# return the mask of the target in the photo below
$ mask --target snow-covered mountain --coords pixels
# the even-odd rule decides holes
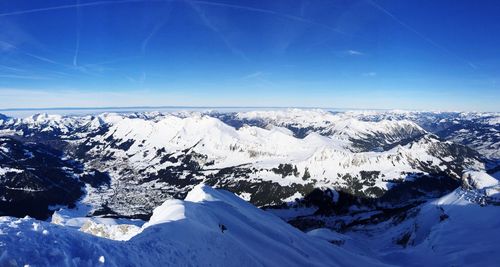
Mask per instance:
[[[5,118],[0,122],[0,130],[3,135],[14,137],[21,142],[40,143],[61,152],[64,159],[73,163],[69,168],[76,179],[85,184],[85,193],[80,202],[90,206],[90,214],[148,218],[154,208],[169,198],[182,198],[195,185],[201,182],[233,191],[258,206],[280,205],[308,195],[316,188],[329,188],[359,197],[380,199],[391,202],[400,202],[446,192],[459,185],[464,169],[485,170],[484,159],[476,151],[456,143],[445,141],[418,125],[414,115],[391,113],[369,113],[353,112],[333,113],[321,110],[291,110],[241,112],[237,113],[195,112],[114,114],[108,113],[92,116],[60,116],[40,114],[23,119]],[[419,185],[413,190],[408,186],[430,182],[435,181],[432,187]]]
[[[242,123],[252,125],[268,127],[271,125],[287,128],[293,132],[296,137],[303,138],[311,133],[317,133],[331,138],[343,144],[345,148],[354,152],[375,151],[387,150],[395,144],[423,135],[426,132],[420,126],[409,120],[383,120],[375,122],[367,121],[362,121],[355,117],[345,113],[333,113],[322,110],[307,110],[292,109],[288,110],[262,111],[243,112],[232,114],[223,114],[220,118],[224,121],[237,126]]]
[[[448,140],[468,146],[476,150],[489,159],[496,160],[500,160],[500,113],[460,112],[414,112],[400,111],[398,112],[376,112],[370,113],[364,112],[352,113],[361,120],[373,121],[388,120],[410,120],[416,123],[428,131],[434,133],[444,139]]]
[[[177,112],[107,113],[85,116],[66,116],[39,114],[24,118],[0,117],[0,214],[22,218],[0,217],[0,265],[21,265],[40,266],[151,265],[160,263],[164,265],[363,266],[471,265],[494,266],[498,261],[494,239],[496,235],[500,187],[498,183],[500,161],[498,156],[500,122],[498,113],[458,113],[383,111],[357,111],[335,112],[291,109],[286,110],[231,112]],[[209,186],[225,189],[231,192],[213,190]],[[24,218],[25,214],[46,221]],[[28,251],[38,251],[31,257],[26,257]],[[473,229],[488,228],[479,234]],[[472,243],[481,245],[471,249]]]

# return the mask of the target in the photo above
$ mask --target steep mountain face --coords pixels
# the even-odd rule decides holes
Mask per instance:
[[[71,164],[74,181],[86,187],[81,203],[90,206],[89,214],[110,216],[148,218],[154,208],[169,198],[183,198],[190,189],[201,181],[236,193],[257,206],[276,206],[308,196],[318,188],[329,188],[364,201],[374,200],[400,205],[431,196],[439,196],[457,187],[465,169],[484,170],[484,163],[480,155],[470,148],[451,142],[443,141],[437,136],[428,132],[411,120],[410,115],[398,120],[387,114],[372,118],[366,114],[350,113],[334,113],[318,110],[287,110],[283,111],[229,113],[196,113],[192,112],[166,113],[103,114],[95,116],[67,116],[37,115],[24,119],[5,118],[0,124],[0,130],[3,135],[16,136],[21,143],[37,142],[57,151]]]

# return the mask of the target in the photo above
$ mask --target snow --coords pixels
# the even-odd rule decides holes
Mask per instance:
[[[318,132],[328,135],[338,143],[344,143],[344,147],[349,147],[350,139],[364,138],[375,135],[384,135],[389,138],[399,131],[403,130],[416,135],[427,132],[415,123],[409,120],[383,120],[374,122],[359,120],[360,112],[347,112],[335,114],[319,109],[286,109],[288,110],[256,111],[241,112],[237,113],[237,118],[251,120],[261,120],[275,126],[280,126],[284,127],[289,126],[304,128],[311,128]],[[393,138],[397,138],[396,134]]]
[[[239,112],[236,116],[241,119],[247,119],[251,120],[260,119],[265,119],[270,120],[276,122],[292,122],[296,123],[300,125],[307,125],[314,124],[318,126],[327,126],[329,121],[338,120],[334,115],[327,111],[319,109],[287,109],[285,110],[255,111]]]
[[[166,114],[155,114],[152,119],[148,114],[137,114],[137,116],[125,116],[117,114],[103,114],[98,117],[111,125],[105,134],[90,139],[105,146],[95,146],[89,151],[89,155],[99,155],[112,154],[117,158],[116,163],[113,159],[105,169],[109,170],[123,162],[133,169],[142,170],[147,174],[154,174],[165,168],[179,164],[161,160],[157,153],[161,149],[176,156],[181,151],[188,150],[207,156],[207,159],[196,159],[201,166],[208,162],[213,162],[209,169],[216,169],[244,165],[258,170],[253,177],[287,186],[311,183],[301,178],[306,168],[319,186],[331,187],[345,183],[338,175],[350,174],[356,176],[361,171],[379,171],[389,179],[404,179],[400,172],[413,173],[422,173],[417,162],[430,162],[446,171],[446,166],[442,162],[452,162],[454,158],[448,157],[439,158],[432,155],[428,149],[435,144],[429,140],[396,147],[387,151],[365,152],[353,149],[352,138],[361,139],[376,135],[380,135],[391,139],[406,138],[410,135],[426,133],[423,129],[409,120],[384,120],[375,122],[363,121],[348,113],[335,114],[322,110],[303,110],[293,109],[285,110],[239,112],[236,116],[243,119],[261,119],[274,122],[263,128],[247,125],[236,129],[211,116],[202,113]],[[297,166],[298,174],[284,177],[271,171],[283,162]],[[290,125],[320,129],[316,132],[311,132],[303,138],[297,138],[285,127]],[[131,146],[126,150],[109,148],[107,138],[116,139],[118,145],[124,142],[131,142]],[[388,184],[383,179],[377,179],[374,184],[381,189],[388,189]],[[120,179],[119,172],[110,171],[113,182]],[[405,129],[405,133],[401,134],[400,129]],[[90,190],[91,199],[94,192]],[[241,195],[248,200],[249,196]]]
[[[494,117],[490,119],[487,120],[487,122],[491,125],[500,125],[500,116],[495,116],[497,117]]]
[[[79,229],[80,231],[100,237],[106,238],[114,240],[119,240],[124,241],[128,240],[134,236],[141,231],[140,227],[134,224],[118,223],[112,219],[106,220],[98,220],[101,218],[90,218],[92,219],[87,219]]]
[[[484,189],[488,187],[492,187],[497,186],[499,185],[499,181],[485,172],[473,171],[469,171],[464,173],[464,179],[472,188],[479,189]]]
[[[286,209],[277,209],[269,208],[265,210],[281,218],[286,221],[295,218],[302,216],[305,216],[314,214],[318,209],[318,208],[317,208],[313,206],[309,207],[290,207]]]
[[[417,113],[402,111],[383,112],[371,111],[362,111],[334,113],[318,109],[289,109],[287,110],[267,110],[240,112],[235,114],[235,118],[264,121],[268,124],[264,127],[244,126],[236,129],[213,117],[210,112],[175,112],[171,113],[145,112],[128,114],[106,113],[90,116],[67,116],[39,114],[23,119],[10,119],[15,123],[39,130],[50,129],[66,132],[72,129],[86,128],[84,131],[76,131],[76,135],[68,134],[67,138],[77,136],[81,138],[74,141],[75,146],[87,141],[103,144],[94,146],[88,153],[89,157],[113,154],[115,158],[105,165],[94,163],[102,169],[109,172],[112,179],[112,187],[118,183],[120,170],[112,171],[113,167],[126,165],[135,170],[144,170],[144,175],[156,174],[161,170],[179,163],[165,161],[156,153],[160,150],[176,155],[187,149],[207,156],[207,159],[196,159],[201,166],[213,161],[212,169],[217,169],[242,165],[246,165],[259,170],[255,175],[263,180],[278,183],[283,186],[311,183],[302,179],[302,175],[307,166],[312,179],[319,181],[321,186],[334,186],[345,182],[338,178],[337,174],[359,175],[359,170],[372,171],[380,171],[389,179],[402,179],[401,172],[415,173],[422,172],[415,162],[430,162],[446,171],[444,163],[453,164],[453,157],[434,157],[429,151],[432,143],[401,146],[388,150],[384,145],[413,136],[417,136],[428,133],[410,119]],[[283,178],[270,170],[283,163],[296,165],[300,173],[297,177],[292,175]],[[383,137],[379,147],[369,148],[375,151],[366,151],[353,145],[353,140],[363,140],[376,136]],[[313,130],[302,138],[295,137],[287,127],[300,127]],[[132,145],[126,150],[109,147],[109,137],[119,145],[129,141]],[[109,128],[103,133],[88,139],[84,138],[104,125]],[[377,178],[376,186],[383,189],[388,187],[387,183]],[[381,120],[367,121],[366,116],[380,116]],[[88,199],[100,198],[90,189]]]
[[[350,239],[350,237],[336,232],[331,230],[327,228],[317,228],[306,233],[310,236],[313,236],[330,242],[331,241],[345,241],[346,239]]]
[[[440,207],[444,210],[442,211],[450,217],[441,223],[437,222],[431,226],[428,236],[422,239],[422,243],[409,250],[404,252],[406,255],[398,260],[408,266],[419,266],[431,264],[435,266],[468,266],[472,265],[479,266],[496,266],[500,258],[498,251],[498,240],[500,240],[500,234],[498,227],[497,219],[500,214],[500,208],[493,206],[488,206],[482,207],[474,203],[464,203],[464,200],[455,191],[441,199],[429,204],[430,207]],[[408,261],[404,261],[407,256]]]
[[[498,228],[499,208],[492,205],[500,202],[500,187],[497,179],[483,172],[484,166],[480,161],[472,160],[460,167],[476,170],[465,172],[465,187],[419,207],[415,217],[410,217],[400,224],[368,226],[357,232],[339,233],[323,227],[304,234],[282,221],[317,212],[315,208],[296,208],[262,211],[245,202],[251,199],[251,194],[243,192],[239,198],[225,191],[218,191],[204,185],[195,186],[184,200],[168,200],[155,209],[149,221],[88,217],[95,206],[83,205],[104,196],[103,192],[87,188],[87,194],[75,209],[62,208],[55,212],[50,223],[27,218],[19,219],[0,216],[0,267],[8,264],[38,266],[94,266],[101,263],[112,266],[133,265],[165,265],[322,266],[372,266],[384,263],[399,266],[465,266],[469,265],[494,266],[499,260],[497,242],[500,238]],[[381,112],[370,111],[348,112],[335,114],[322,110],[289,110],[239,112],[236,116],[241,119],[267,122],[264,128],[246,125],[236,129],[207,113],[200,112],[116,114],[112,113],[81,117],[41,114],[22,119],[7,119],[2,125],[26,126],[44,133],[61,131],[63,139],[78,136],[75,142],[92,141],[103,143],[89,151],[89,156],[114,153],[118,160],[104,163],[103,169],[124,165],[135,171],[142,170],[149,174],[176,163],[168,162],[161,163],[156,153],[161,149],[177,156],[187,149],[207,156],[207,159],[196,159],[200,166],[213,159],[212,172],[218,168],[244,165],[257,170],[249,179],[277,182],[281,185],[304,184],[317,180],[314,186],[329,188],[344,185],[337,175],[357,174],[361,171],[380,171],[388,179],[413,179],[405,173],[424,173],[418,163],[429,163],[447,172],[447,164],[455,164],[457,158],[450,155],[436,155],[433,149],[452,144],[433,137],[414,122],[419,113],[403,111]],[[470,145],[492,158],[499,153],[496,129],[488,127],[487,134]],[[468,119],[479,119],[481,123],[496,126],[500,123],[498,114],[464,113],[449,119],[440,119],[436,122],[461,124]],[[383,141],[370,151],[354,148],[353,140],[371,139],[375,136],[384,136]],[[271,171],[281,163],[289,163],[297,167],[299,174],[284,177]],[[457,131],[450,140],[456,142],[480,135],[480,130],[465,128]],[[406,232],[410,233],[410,242],[405,250],[393,242]],[[111,148],[106,138],[111,138],[119,144],[132,141],[129,150]],[[313,129],[302,137],[293,136],[292,127]],[[120,177],[120,170],[111,173],[113,181],[108,194],[114,194],[114,185]],[[391,147],[391,142],[397,143],[409,136],[420,136],[412,142]],[[390,186],[385,179],[375,179],[374,185],[385,190]],[[23,170],[0,167],[0,175]],[[297,192],[282,200],[289,201],[303,196]],[[307,181],[301,179],[306,167],[312,178]],[[23,133],[19,130],[4,129],[0,134]],[[110,127],[97,135],[89,135],[104,126]],[[0,145],[0,153],[10,153],[9,149]],[[76,128],[86,129],[71,135]],[[123,209],[132,209],[124,204]]]
[[[67,227],[70,227],[89,234],[110,239],[123,241],[128,240],[137,234],[141,230],[141,226],[145,223],[143,221],[135,219],[128,219],[120,218],[116,219],[112,218],[90,217],[85,216],[90,212],[90,207],[79,202],[76,208],[70,209],[64,207],[59,209],[54,212],[51,219],[51,223]]]
[[[385,266],[378,261],[346,250],[319,239],[311,237],[287,224],[276,216],[256,208],[229,192],[213,189],[204,185],[198,185],[188,195],[185,201],[169,200],[155,210],[149,222],[144,225],[139,233],[127,241],[116,241],[85,234],[73,228],[57,225],[28,218],[18,219],[7,217],[0,217],[0,229],[4,234],[0,236],[0,266],[14,262],[18,264],[29,264],[35,266],[94,266],[96,262],[112,266],[137,265],[146,266],[171,265],[194,266],[362,266]],[[41,234],[37,231],[30,230],[34,222],[39,224],[49,234]]]
[[[24,171],[22,170],[13,168],[5,167],[0,167],[0,175],[4,175],[8,173],[14,172],[15,173],[21,173]]]
[[[341,234],[328,229],[321,228],[310,231],[308,235],[321,239],[343,244],[342,246],[346,249],[368,255],[385,263],[396,266],[497,266],[500,259],[498,251],[498,242],[500,235],[498,220],[500,214],[500,210],[497,206],[477,203],[475,198],[470,196],[481,193],[474,190],[465,190],[460,188],[440,198],[426,203],[416,209],[417,214],[408,216],[403,222],[389,221],[377,224],[368,224]],[[394,242],[407,233],[409,234],[408,245],[403,247]]]
[[[295,193],[291,196],[282,200],[285,202],[294,202],[296,198],[297,199],[300,199],[304,196],[298,192]]]
[[[243,192],[244,193],[240,193],[238,196],[244,200],[246,201],[250,201],[251,197],[251,193]]]

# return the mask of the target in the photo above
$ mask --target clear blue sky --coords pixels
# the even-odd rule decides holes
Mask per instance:
[[[380,108],[500,111],[500,2],[494,0],[472,1],[451,1],[321,0],[295,1],[291,0],[213,1],[180,0],[176,1],[112,1],[48,1],[17,0],[0,2],[0,108],[53,107],[144,106],[287,106],[349,108]]]

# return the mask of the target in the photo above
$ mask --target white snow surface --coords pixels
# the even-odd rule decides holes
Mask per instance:
[[[5,167],[0,167],[0,176],[4,175],[11,172],[17,173],[21,173],[24,171],[22,170],[17,169],[13,168]]]
[[[411,216],[402,222],[394,224],[390,221],[379,224],[360,227],[358,231],[347,232],[342,235],[325,229],[319,229],[309,232],[310,235],[327,240],[345,240],[344,249],[360,249],[366,255],[371,255],[385,263],[397,266],[497,266],[500,259],[498,244],[500,237],[499,225],[500,210],[499,206],[478,203],[480,192],[460,188],[436,200],[427,203],[420,207],[415,217]],[[394,242],[406,234],[408,234],[408,243],[405,248]]]
[[[27,218],[19,219],[8,217],[0,217],[0,265],[59,266],[97,266],[101,264],[108,266],[333,266],[385,266],[379,261],[351,252],[322,240],[310,236],[289,225],[274,215],[258,209],[229,192],[216,190],[204,185],[198,185],[188,195],[185,201],[177,200],[169,200],[155,210],[150,220],[141,229],[139,233],[127,241],[117,241],[89,235],[75,229]]]
[[[475,189],[484,189],[490,187],[494,187],[499,185],[499,181],[490,175],[484,172],[474,171],[469,171],[464,173],[464,178],[469,184],[471,186]]]

